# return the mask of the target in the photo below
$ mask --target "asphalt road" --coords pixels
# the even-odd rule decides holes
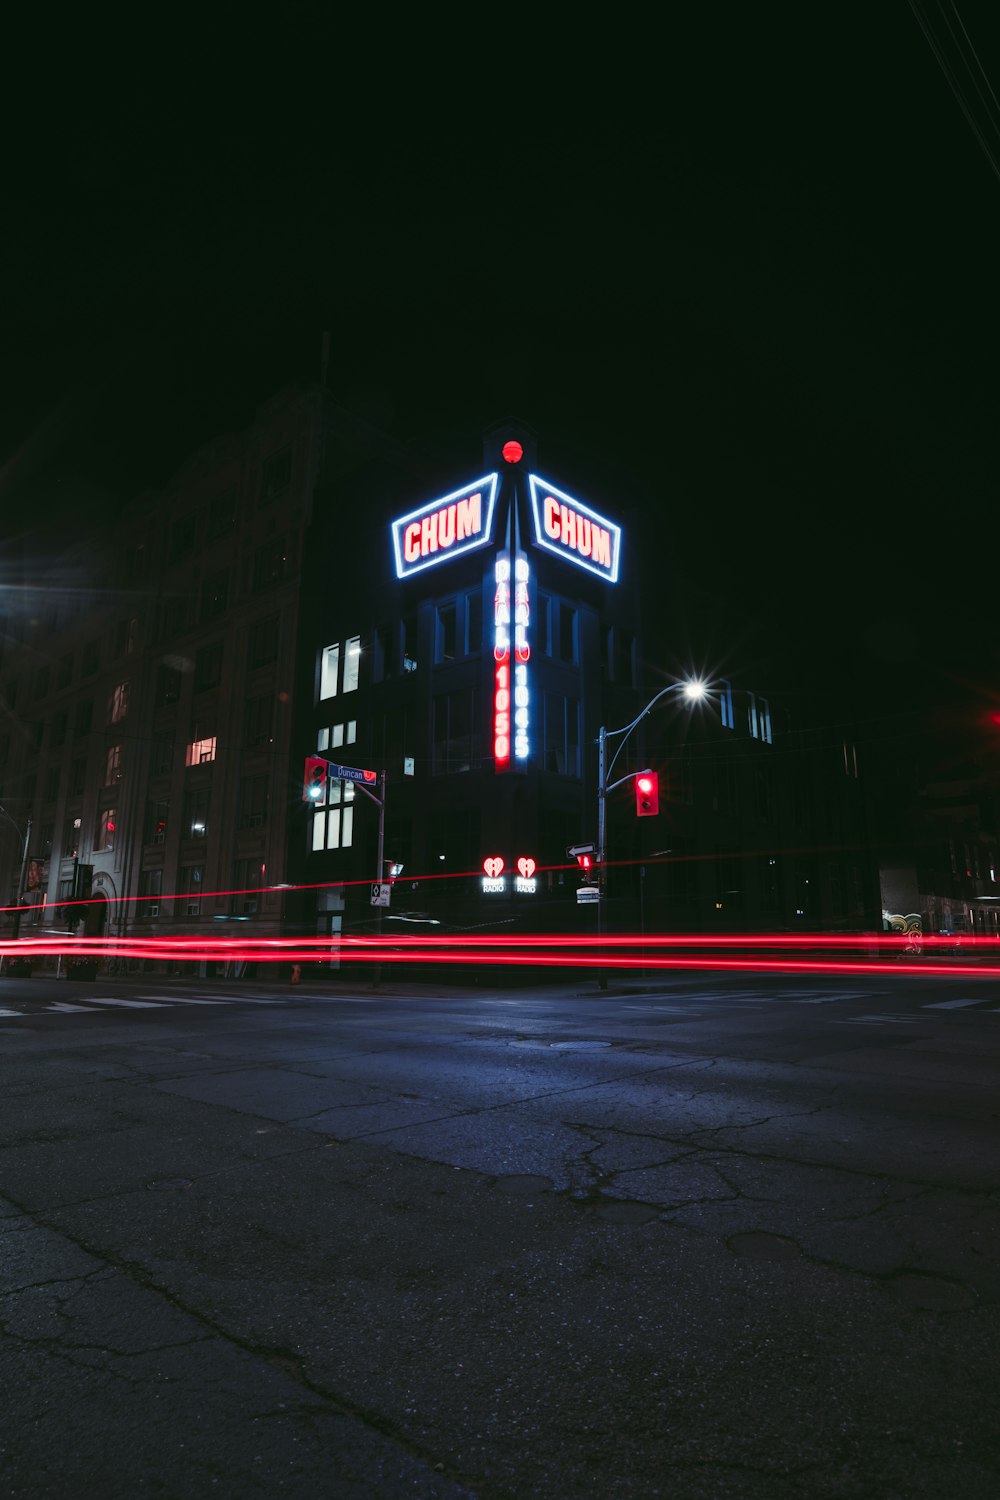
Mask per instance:
[[[293,989],[284,983],[0,981],[0,1374],[0,1492],[5,1497],[376,1497],[813,1500],[994,1500],[1000,1489],[998,1395],[1000,989],[991,981],[683,976],[653,985],[492,990],[488,972],[473,991],[413,987]]]

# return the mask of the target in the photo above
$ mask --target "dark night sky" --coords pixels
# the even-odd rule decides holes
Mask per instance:
[[[616,31],[549,33],[512,15],[411,34],[345,34],[341,16],[293,7],[284,34],[233,40],[219,22],[200,20],[197,36],[155,36],[65,39],[63,64],[25,66],[15,159],[10,161],[0,417],[4,532],[24,514],[108,514],[289,378],[318,375],[321,331],[332,331],[331,386],[343,402],[409,436],[458,441],[508,412],[532,422],[554,478],[563,453],[591,470],[596,503],[643,506],[687,568],[828,654],[841,628],[862,671],[950,692],[965,683],[989,695],[995,670],[999,180],[960,109],[907,0],[870,7],[698,7],[694,17],[667,12],[662,37],[624,20]],[[957,58],[958,16],[949,2],[920,4],[968,93],[977,123],[1000,159],[1000,136]],[[1000,47],[989,7],[962,3],[961,19],[995,88],[1000,92]]]

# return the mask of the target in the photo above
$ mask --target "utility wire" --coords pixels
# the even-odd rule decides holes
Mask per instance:
[[[1000,181],[1000,163],[975,117],[955,72],[936,38],[919,0],[909,0],[910,7],[947,82],[987,160],[995,177]],[[979,96],[994,134],[1000,138],[1000,131],[977,80],[945,15],[944,20],[965,70],[971,74],[973,86]],[[996,96],[970,42],[968,43],[991,96],[995,100]],[[952,8],[967,40],[968,34],[953,3]]]

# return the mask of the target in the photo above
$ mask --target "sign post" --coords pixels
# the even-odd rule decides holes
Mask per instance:
[[[382,910],[390,905],[390,885],[383,882],[384,866],[384,834],[386,773],[384,769],[379,773],[368,769],[354,767],[327,761],[328,778],[350,781],[356,785],[360,791],[377,805],[379,812],[376,873],[371,890],[371,905],[377,909],[377,939],[381,942],[382,930]],[[376,962],[373,974],[373,988],[379,988],[381,974],[381,962]],[[377,793],[371,789],[375,784],[379,788]]]

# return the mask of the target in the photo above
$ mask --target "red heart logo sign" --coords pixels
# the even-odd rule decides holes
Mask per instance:
[[[529,878],[533,875],[536,868],[536,863],[534,859],[530,857],[522,857],[518,859],[517,866],[518,870],[522,877]]]
[[[487,876],[491,878],[495,878],[500,875],[504,868],[504,859],[499,856],[492,856],[486,858],[483,863],[483,868]]]

